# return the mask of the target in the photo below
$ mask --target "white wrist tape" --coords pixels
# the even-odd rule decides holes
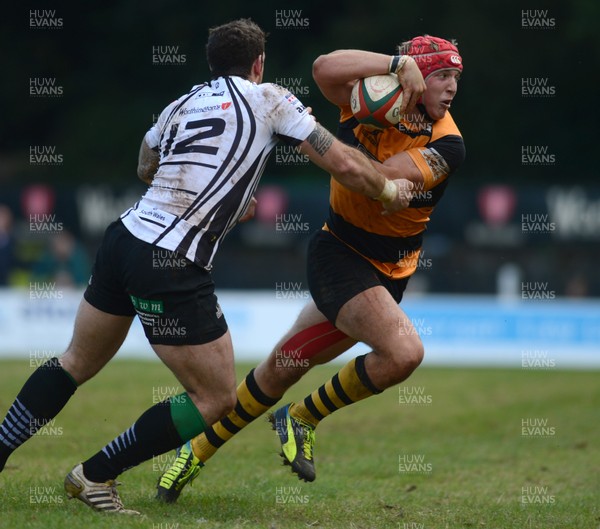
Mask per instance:
[[[376,200],[386,203],[386,202],[390,202],[396,199],[398,193],[396,184],[392,181],[386,179],[384,187],[379,196],[376,197]]]

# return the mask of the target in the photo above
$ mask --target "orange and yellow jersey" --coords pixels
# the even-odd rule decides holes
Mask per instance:
[[[448,183],[448,176],[464,161],[465,149],[462,136],[448,111],[442,120],[432,121],[421,106],[420,122],[413,123],[402,120],[397,126],[381,130],[364,127],[354,118],[349,106],[342,106],[337,138],[358,148],[371,158],[381,162],[400,152],[406,152],[414,162],[423,176],[423,184],[415,184],[412,199],[408,208],[389,215],[382,215],[382,206],[380,202],[347,189],[332,178],[331,183],[329,215],[324,228],[367,259],[380,271],[391,278],[398,279],[409,276],[416,270],[421,249],[423,234],[435,206],[440,199]]]

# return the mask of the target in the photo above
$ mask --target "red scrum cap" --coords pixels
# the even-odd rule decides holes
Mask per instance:
[[[403,43],[399,48],[401,54],[410,55],[416,62],[425,80],[431,74],[440,70],[457,70],[462,72],[463,68],[462,59],[455,44],[444,39],[427,35],[416,37],[409,41]]]

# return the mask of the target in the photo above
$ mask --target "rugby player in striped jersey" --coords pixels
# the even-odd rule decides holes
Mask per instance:
[[[73,468],[64,480],[67,496],[79,499],[96,510],[132,514],[138,512],[124,508],[116,488],[118,474],[144,461],[182,445],[228,414],[236,404],[233,349],[225,318],[218,304],[210,272],[213,259],[229,230],[252,213],[254,195],[269,154],[279,140],[294,146],[351,191],[377,201],[388,214],[408,206],[412,183],[400,177],[398,170],[373,163],[357,149],[343,144],[317,123],[299,100],[282,87],[262,82],[265,62],[265,34],[255,23],[244,18],[209,30],[207,57],[212,79],[196,86],[166,107],[141,143],[137,175],[150,186],[145,195],[107,228],[92,270],[92,275],[76,316],[72,340],[61,358],[52,358],[34,372],[25,383],[0,426],[0,472],[10,454],[56,416],[79,386],[97,374],[121,347],[136,314],[155,353],[178,379],[185,391],[149,408],[128,428],[91,457]],[[177,266],[156,266],[156,255],[162,260],[167,251]]]

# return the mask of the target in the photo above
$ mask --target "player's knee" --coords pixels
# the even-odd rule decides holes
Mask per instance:
[[[211,400],[203,399],[195,399],[194,402],[208,424],[214,423],[229,414],[234,408],[237,400],[235,391],[229,392],[224,392],[224,391],[217,394],[213,394]]]
[[[231,412],[234,408],[236,404],[237,400],[237,396],[235,390],[229,392],[223,393],[219,402],[220,408],[217,412],[220,416],[225,416]]]
[[[424,357],[424,346],[421,340],[417,339],[410,349],[407,354],[407,359],[408,367],[412,373],[421,363]]]
[[[59,357],[59,362],[62,368],[74,379],[78,386],[79,386],[93,377],[99,370],[94,365],[90,365],[78,358],[78,357],[72,350],[68,350],[65,354]]]
[[[422,341],[416,336],[409,340],[403,340],[403,342],[395,352],[393,356],[392,368],[398,383],[407,378],[419,366],[423,359],[424,355],[424,347]]]

